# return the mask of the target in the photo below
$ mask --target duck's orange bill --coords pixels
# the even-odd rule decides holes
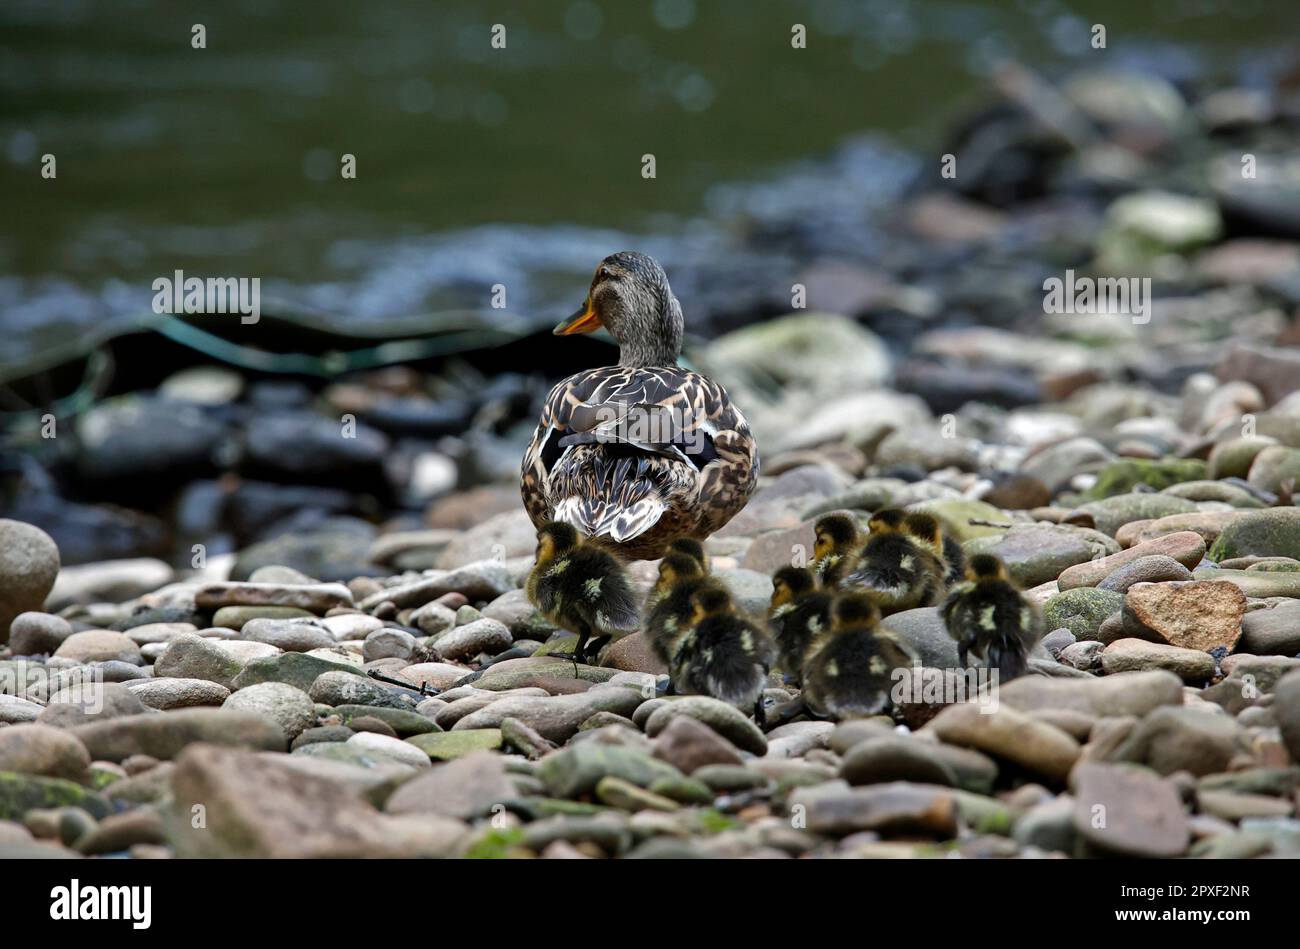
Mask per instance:
[[[582,309],[555,327],[553,331],[553,335],[567,335],[589,333],[594,332],[602,326],[600,319],[591,306],[589,299]]]

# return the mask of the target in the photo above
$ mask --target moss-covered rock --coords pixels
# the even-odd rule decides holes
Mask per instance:
[[[253,685],[268,682],[278,682],[290,685],[307,692],[319,676],[329,671],[346,672],[364,677],[364,672],[356,667],[342,662],[336,662],[297,652],[288,652],[283,654],[253,659],[234,677],[233,686],[237,690]]]
[[[360,705],[342,705],[334,708],[334,712],[341,717],[344,725],[350,725],[353,719],[363,717],[377,718],[392,727],[399,737],[403,737],[438,732],[442,730],[435,722],[416,712],[400,709]]]
[[[1256,435],[1229,439],[1216,444],[1210,453],[1207,466],[1207,477],[1215,480],[1231,477],[1246,477],[1255,458],[1263,449],[1275,444],[1275,440],[1270,437]]]
[[[593,791],[602,778],[609,776],[618,777],[638,787],[648,787],[661,779],[682,779],[682,775],[675,767],[632,748],[602,744],[594,740],[575,743],[547,756],[538,764],[537,775],[551,796],[566,798],[573,798]]]
[[[1067,521],[1076,521],[1083,517],[1091,518],[1097,529],[1113,537],[1119,528],[1133,521],[1161,518],[1176,514],[1191,513],[1198,510],[1195,502],[1161,493],[1131,493],[1115,495],[1104,499],[1081,504],[1067,515]]]
[[[1275,508],[1254,512],[1234,520],[1223,529],[1209,551],[1209,559],[1219,563],[1232,558],[1252,555],[1256,556],[1285,557],[1300,560],[1300,507]]]
[[[1206,463],[1198,459],[1179,459],[1167,458],[1158,460],[1138,459],[1123,459],[1110,463],[1098,472],[1095,484],[1085,495],[1091,500],[1099,500],[1117,495],[1130,493],[1137,485],[1146,485],[1158,491],[1179,483],[1204,479],[1206,475]]]
[[[1278,493],[1283,483],[1290,482],[1293,489],[1300,484],[1300,449],[1277,445],[1264,448],[1255,458],[1250,468],[1248,480],[1251,486],[1264,491]]]
[[[1012,518],[1001,509],[981,501],[958,498],[947,498],[920,502],[909,506],[909,510],[926,512],[938,518],[943,522],[948,533],[961,543],[978,537],[1001,536],[1005,531],[1004,527],[990,526],[984,522],[990,522],[995,525],[1013,523]]]
[[[408,743],[418,748],[435,761],[444,761],[461,757],[474,751],[485,750],[496,750],[502,746],[502,734],[499,727],[419,734],[407,739]]]
[[[20,821],[25,813],[34,809],[50,809],[64,807],[79,807],[98,819],[109,815],[112,809],[108,802],[99,794],[69,780],[31,775],[14,772],[0,772],[0,820],[11,820]]]
[[[1047,631],[1065,627],[1075,634],[1076,640],[1096,640],[1099,627],[1108,617],[1121,610],[1125,597],[1120,593],[1089,587],[1080,587],[1055,594],[1046,601],[1043,608],[1043,615]]]

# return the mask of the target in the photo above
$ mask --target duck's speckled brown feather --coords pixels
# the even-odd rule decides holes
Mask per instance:
[[[681,535],[703,538],[719,529],[743,508],[759,476],[757,448],[745,419],[718,383],[685,368],[616,366],[583,371],[562,381],[551,390],[523,462],[521,486],[525,506],[535,526],[560,518],[616,547],[623,555],[638,559],[658,558],[672,539]]]

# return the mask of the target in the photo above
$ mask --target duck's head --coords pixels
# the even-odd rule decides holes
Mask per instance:
[[[812,591],[816,587],[813,572],[806,567],[786,566],[777,571],[773,576],[773,590],[770,606],[772,610],[793,601],[797,597]]]
[[[537,563],[546,563],[558,556],[562,556],[577,547],[581,540],[575,526],[564,522],[554,521],[546,524],[538,530],[537,538],[536,559]]]
[[[706,618],[712,616],[725,615],[733,612],[733,601],[729,590],[719,582],[709,582],[702,586],[691,598],[691,604],[693,612],[691,621],[692,625],[698,624]]]
[[[856,522],[851,516],[844,514],[829,514],[819,519],[814,525],[815,541],[813,554],[814,560],[820,561],[832,553],[843,553],[854,545],[858,537],[858,530]]]
[[[879,623],[881,616],[878,606],[869,594],[860,592],[843,594],[835,600],[832,610],[833,629],[837,631],[850,627],[868,626],[873,627]]]
[[[708,566],[708,559],[702,543],[697,539],[689,537],[680,537],[673,540],[668,547],[670,551],[688,556],[698,561],[702,568],[707,572]]]
[[[691,556],[675,551],[671,551],[660,561],[655,590],[658,594],[663,594],[676,584],[684,580],[701,577],[705,575],[704,567]]]
[[[665,271],[653,258],[637,252],[624,251],[606,257],[597,268],[584,305],[572,316],[555,327],[554,335],[590,333],[603,326],[620,346],[620,366],[676,366],[681,346],[683,319],[680,305],[672,292]]]
[[[878,534],[898,532],[902,529],[906,515],[901,509],[891,508],[875,512],[871,517],[869,523],[869,529],[872,534]]]
[[[932,515],[920,512],[914,512],[906,515],[903,521],[903,531],[914,539],[923,544],[938,555],[942,556],[943,544],[942,528],[938,519]]]
[[[996,556],[989,554],[976,554],[969,559],[966,570],[966,576],[968,580],[976,582],[983,581],[1006,581],[1010,578],[1004,563]]]

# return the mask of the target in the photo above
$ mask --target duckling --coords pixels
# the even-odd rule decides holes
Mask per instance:
[[[693,610],[690,597],[703,585],[712,581],[699,561],[687,553],[671,552],[660,561],[658,577],[647,598],[645,631],[652,651],[666,666],[670,664],[682,639],[688,631]]]
[[[549,522],[539,529],[535,565],[527,580],[526,591],[530,600],[551,622],[578,633],[574,654],[575,662],[587,662],[588,640],[593,634],[598,637],[591,645],[592,657],[614,636],[633,632],[640,622],[632,585],[622,563],[606,549],[593,542],[584,542],[573,525],[561,522]]]
[[[702,543],[697,539],[690,537],[680,537],[673,540],[669,545],[669,552],[684,554],[698,561],[706,574],[710,569],[710,563]]]
[[[841,589],[861,589],[872,595],[883,616],[919,607],[937,605],[945,591],[943,562],[924,544],[916,540],[905,531],[906,514],[898,509],[886,509],[873,515],[870,522],[871,533],[852,561],[841,584]]]
[[[816,588],[814,573],[809,568],[788,566],[780,569],[773,577],[773,592],[768,614],[769,624],[778,648],[778,667],[784,674],[787,682],[798,684],[801,680],[802,667],[809,644],[829,625],[833,594]]]
[[[972,653],[998,671],[1001,682],[1023,675],[1027,668],[1028,654],[1043,632],[1040,612],[1023,597],[1011,579],[1003,562],[994,555],[980,554],[971,557],[966,569],[966,580],[953,589],[943,604],[942,613],[948,632],[957,643],[959,656],[964,669],[968,663],[968,653]]]
[[[912,538],[925,545],[942,563],[945,569],[944,580],[946,587],[962,581],[965,570],[965,555],[961,544],[953,538],[943,526],[941,521],[932,515],[920,512],[913,512],[906,515],[903,522],[903,529]]]
[[[832,625],[814,643],[803,673],[802,700],[807,711],[815,717],[839,720],[874,715],[889,711],[892,706],[891,694],[895,679],[894,670],[912,666],[913,654],[894,637],[878,629],[881,614],[870,593],[850,592],[837,597],[832,607]]]
[[[823,516],[814,525],[815,539],[812,568],[814,573],[824,588],[830,589],[835,587],[842,581],[853,552],[860,543],[859,528],[853,517],[845,514],[836,513]]]
[[[776,658],[776,648],[769,635],[738,615],[731,595],[723,585],[715,582],[703,586],[691,596],[692,615],[690,628],[678,647],[669,669],[676,691],[685,694],[705,694],[743,709],[751,709],[760,727],[765,723],[762,701],[768,671]]]

